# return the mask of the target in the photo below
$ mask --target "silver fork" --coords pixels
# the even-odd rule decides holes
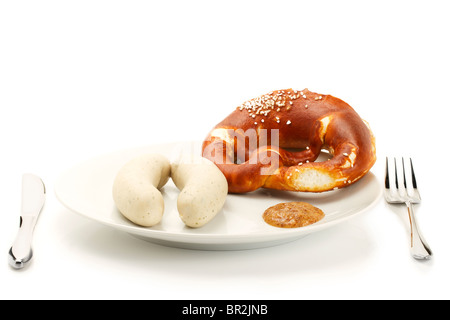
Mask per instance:
[[[413,204],[420,203],[421,199],[417,186],[417,183],[411,158],[409,159],[410,165],[409,175],[407,174],[407,170],[405,170],[405,162],[403,157],[402,160],[402,177],[399,184],[399,176],[397,170],[397,162],[396,158],[393,159],[394,167],[394,171],[389,169],[389,160],[386,156],[385,196],[385,200],[389,203],[394,204],[406,204],[408,212],[411,230],[411,246],[410,250],[413,257],[419,260],[431,260],[432,252],[423,237],[418,227],[413,209]],[[395,183],[393,186],[389,177],[393,177]]]

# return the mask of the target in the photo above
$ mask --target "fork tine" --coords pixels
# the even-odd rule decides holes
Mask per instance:
[[[417,183],[411,158],[410,157],[411,175],[411,179],[413,196],[413,200],[417,202],[421,201],[421,197],[417,186]]]
[[[390,189],[390,183],[389,174],[388,157],[386,157],[386,164],[385,171],[386,169],[385,176],[385,189]]]
[[[407,186],[406,173],[404,159],[402,156],[402,161],[403,177],[403,184],[406,192],[407,194]]]
[[[394,158],[394,166],[395,180],[395,184],[397,191],[399,188],[398,177],[397,166],[397,162],[395,156]]]
[[[412,160],[410,157],[411,177],[412,175],[412,184],[414,189],[417,189],[417,184],[414,171],[413,166]]]

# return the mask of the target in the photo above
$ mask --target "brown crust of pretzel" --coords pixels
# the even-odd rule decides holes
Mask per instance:
[[[230,193],[243,193],[253,191],[261,187],[282,190],[312,192],[321,192],[348,186],[362,178],[371,168],[376,160],[375,138],[368,125],[349,104],[331,95],[318,94],[307,90],[285,89],[272,92],[245,102],[212,129],[205,139],[202,146],[203,156],[214,162],[224,174],[227,179]],[[266,145],[252,146],[241,142],[245,140],[245,133],[253,132],[259,137],[262,128],[269,133]],[[328,150],[333,158],[323,162],[314,162],[322,150]],[[270,133],[274,129],[278,130],[278,145],[272,145]],[[277,160],[277,165],[263,160],[268,158]],[[264,167],[264,174],[260,173]]]

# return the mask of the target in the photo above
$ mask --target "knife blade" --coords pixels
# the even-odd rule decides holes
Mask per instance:
[[[31,259],[33,255],[32,248],[32,237],[36,223],[44,205],[46,192],[44,183],[40,178],[32,174],[24,174],[22,178],[22,201],[20,221],[19,230],[12,246],[9,251],[9,262],[12,267],[16,269],[22,269]]]

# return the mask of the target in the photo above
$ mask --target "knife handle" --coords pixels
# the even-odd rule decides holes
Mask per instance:
[[[27,262],[31,259],[33,254],[31,245],[34,229],[37,219],[35,216],[25,216],[20,216],[20,224],[18,233],[14,242],[9,252],[9,262],[12,267],[16,269],[20,269],[24,267]]]

